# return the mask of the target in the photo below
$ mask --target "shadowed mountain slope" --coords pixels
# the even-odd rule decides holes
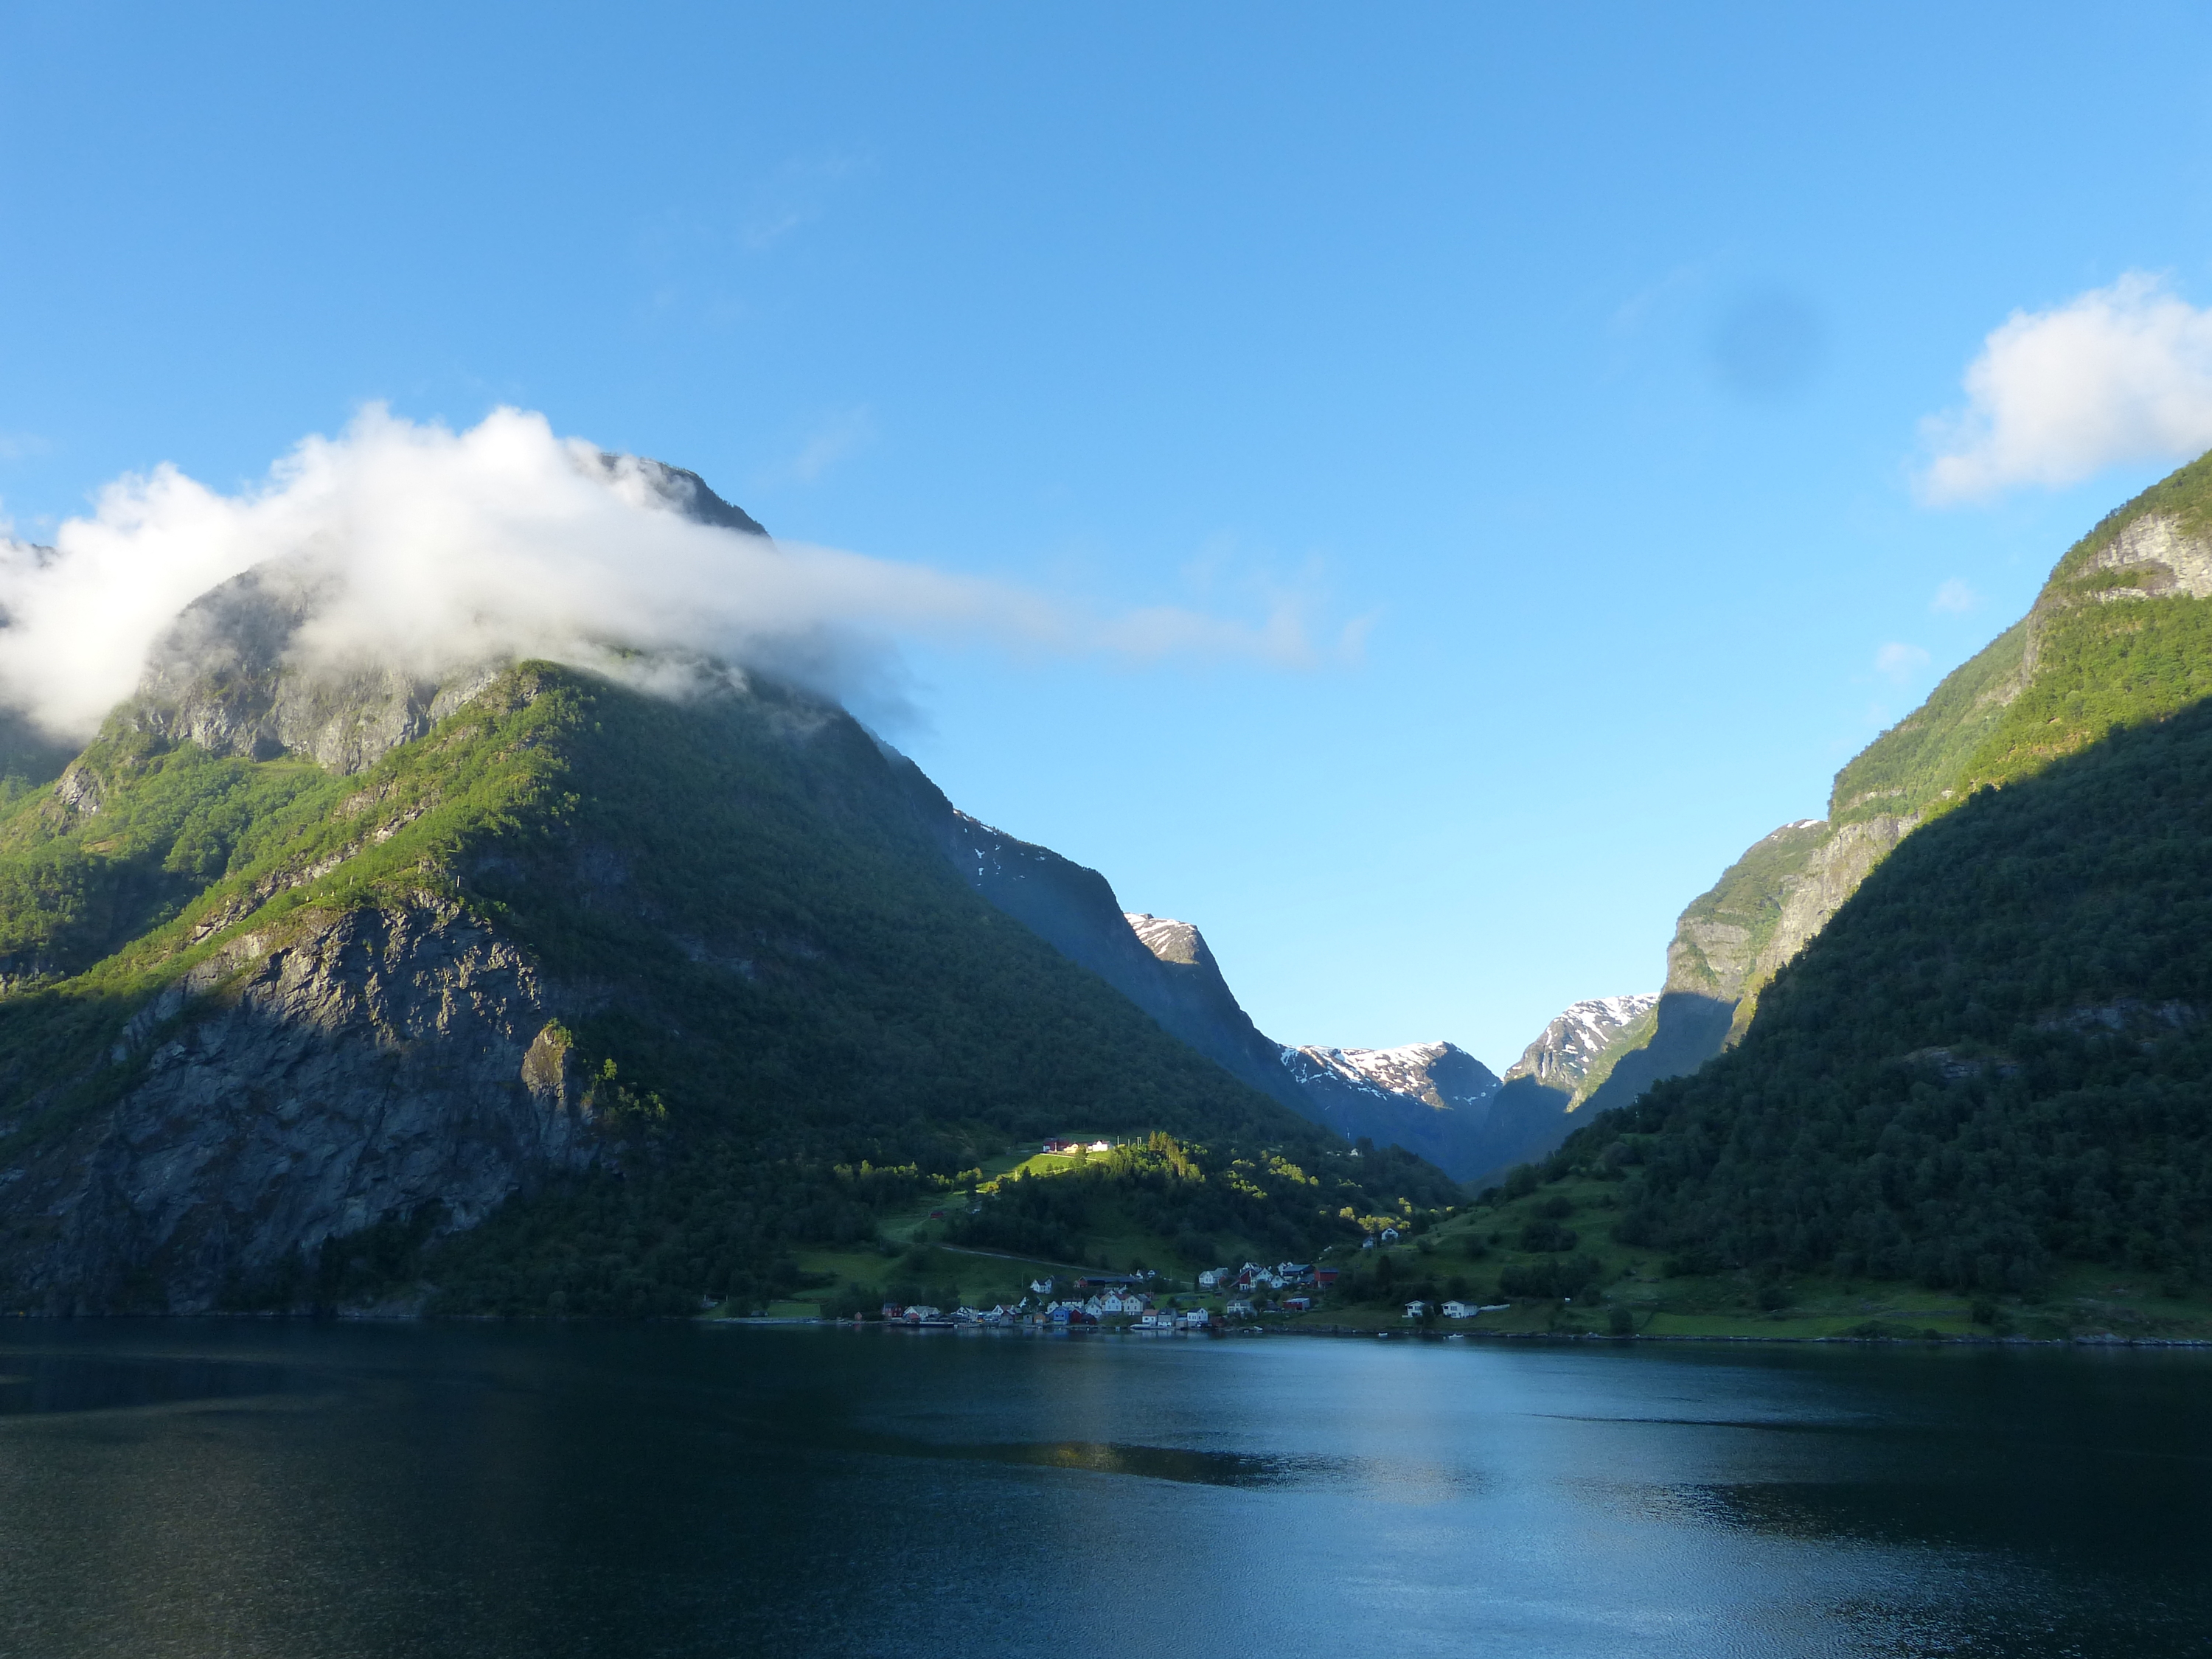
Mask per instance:
[[[2212,705],[2199,704],[2053,757],[2010,783],[1978,788],[1900,846],[1769,987],[1739,1047],[1581,1132],[1553,1160],[1624,1176],[1619,1238],[1672,1252],[1692,1272],[1735,1267],[1918,1279],[1931,1285],[2034,1294],[2069,1259],[2152,1275],[2176,1296],[2212,1279]]]

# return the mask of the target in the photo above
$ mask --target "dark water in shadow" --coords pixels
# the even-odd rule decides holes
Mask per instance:
[[[803,1330],[9,1322],[0,1328],[0,1655],[408,1659],[742,1655],[2080,1655],[2212,1653],[2212,1354],[1033,1339]]]

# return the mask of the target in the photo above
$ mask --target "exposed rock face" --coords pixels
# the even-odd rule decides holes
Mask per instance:
[[[2094,596],[2100,602],[2183,596],[2197,599],[2212,598],[2212,540],[2185,533],[2176,516],[2154,512],[2131,520],[2081,567],[2081,574],[2094,571],[2124,572],[2137,577],[2136,586],[2100,588]]]
[[[1648,994],[1589,1000],[1571,1005],[1553,1019],[1503,1077],[1506,1083],[1525,1076],[1549,1088],[1577,1092],[1590,1069],[1622,1030],[1632,1024],[1657,1005],[1658,994]]]
[[[400,744],[422,736],[495,678],[501,665],[479,665],[443,680],[421,678],[392,668],[367,665],[349,669],[298,664],[291,657],[294,636],[329,598],[329,581],[310,561],[273,562],[249,570],[192,602],[153,648],[129,716],[135,726],[174,742],[192,742],[215,753],[264,761],[288,754],[309,758],[342,775],[362,771]]]
[[[1921,821],[1915,816],[1882,815],[1843,824],[1811,853],[1800,873],[1784,879],[1780,916],[1752,964],[1747,981],[1738,988],[1737,996],[1762,988],[1823,928],[1870,872]]]
[[[17,1225],[0,1245],[0,1272],[20,1299],[58,1314],[145,1306],[144,1285],[167,1287],[160,1308],[185,1313],[216,1305],[226,1286],[270,1271],[296,1247],[311,1256],[321,1242],[438,1202],[451,1229],[471,1226],[510,1194],[550,1172],[592,1163],[600,1146],[543,980],[528,956],[461,908],[423,896],[411,905],[313,916],[282,935],[248,934],[135,1015],[108,1062],[137,1070],[116,1102],[0,1178]]]
[[[439,677],[423,677],[379,664],[307,661],[295,647],[301,629],[338,596],[337,578],[310,551],[259,564],[194,600],[154,646],[127,717],[137,727],[174,742],[191,741],[215,753],[261,760],[288,755],[313,759],[327,769],[348,775],[366,769],[400,744],[421,737],[489,684],[505,663],[470,664]],[[708,525],[765,537],[759,523],[715,494],[696,474],[647,459],[606,455],[600,465],[640,481],[671,510]],[[74,795],[65,777],[64,801],[81,811],[97,811],[97,799]]]
[[[1712,888],[1685,908],[1668,950],[1664,993],[1689,993],[1735,1004],[1765,976],[1802,944],[1802,935],[1776,957],[1776,941],[1790,895],[1830,840],[1830,823],[1825,819],[1805,819],[1784,825],[1756,842],[1728,869]]]
[[[602,454],[603,464],[631,468],[674,510],[700,523],[763,537],[769,534],[764,526],[743,509],[720,497],[697,473],[646,457],[622,457]]]
[[[1832,827],[1826,820],[1802,820],[1777,830],[1747,852],[1713,890],[1685,911],[1668,948],[1666,988],[1736,1003],[1753,999],[1827,923],[1875,866],[1922,820],[1911,814],[1881,814]]]

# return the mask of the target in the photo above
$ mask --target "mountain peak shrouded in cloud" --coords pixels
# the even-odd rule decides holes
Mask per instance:
[[[2191,306],[2152,273],[2134,272],[2043,312],[2017,311],[1990,334],[1964,378],[1966,408],[1929,418],[1923,428],[1933,455],[1918,481],[1925,499],[1940,504],[1986,497],[2023,484],[2057,488],[2077,483],[2106,466],[2186,458],[2212,447],[2212,312]]]
[[[0,541],[0,700],[56,734],[82,738],[137,684],[149,649],[193,599],[259,566],[278,564],[314,599],[284,645],[292,668],[347,673],[374,666],[433,681],[473,665],[532,657],[619,672],[641,653],[708,659],[769,672],[844,701],[896,710],[894,653],[898,640],[981,641],[1019,652],[1237,658],[1305,666],[1321,656],[1291,606],[1250,624],[1166,606],[1103,616],[1000,582],[801,544],[776,542],[693,473],[556,435],[542,415],[502,408],[465,431],[409,422],[372,405],[337,438],[307,438],[256,489],[224,495],[166,465],[108,485],[91,515],[64,522],[49,548]]]

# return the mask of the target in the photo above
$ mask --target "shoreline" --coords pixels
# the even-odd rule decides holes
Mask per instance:
[[[766,1328],[976,1334],[1200,1340],[1297,1337],[1435,1342],[1464,1340],[1628,1345],[1664,1343],[2074,1348],[2212,1349],[2212,1338],[2124,1336],[2110,1333],[2066,1337],[2004,1335],[1808,1335],[1722,1333],[1615,1334],[1595,1332],[1399,1329],[1343,1326],[1300,1327],[1238,1327],[1203,1334],[1120,1328],[970,1325],[908,1327],[903,1322],[855,1321],[805,1316],[656,1316],[631,1320],[584,1315],[425,1314],[359,1311],[322,1313],[207,1310],[185,1313],[131,1312],[58,1314],[21,1312],[0,1315],[0,1320],[56,1323],[118,1320],[250,1322],[410,1325],[512,1324],[689,1325],[702,1328]]]
[[[2156,1348],[2212,1349],[2212,1338],[2125,1337],[2112,1334],[2054,1338],[1990,1335],[1873,1336],[1735,1334],[1627,1334],[1521,1331],[1389,1329],[1332,1326],[1317,1328],[1240,1327],[1207,1334],[1198,1339],[1267,1337],[1351,1338],[1437,1342],[1453,1340],[1569,1342],[1605,1344],[1664,1343],[1750,1343],[1753,1344],[2074,1348]],[[908,1327],[902,1322],[856,1321],[798,1316],[737,1316],[695,1322],[708,1326],[805,1326],[854,1331],[922,1330],[1069,1335],[1191,1339],[1193,1333],[1083,1328],[1079,1330],[1017,1326]]]

